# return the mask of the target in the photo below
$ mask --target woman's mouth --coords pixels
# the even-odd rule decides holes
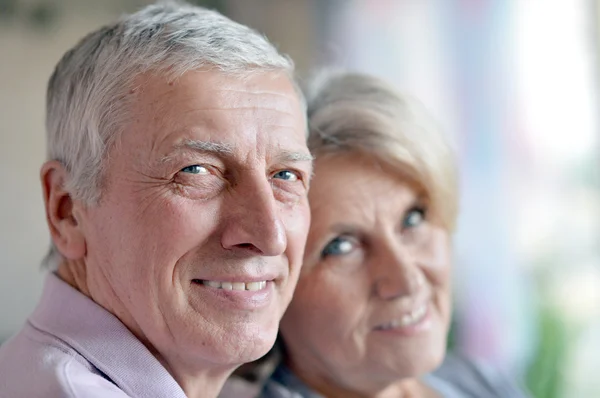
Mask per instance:
[[[403,331],[410,332],[422,329],[421,326],[425,326],[429,318],[429,303],[427,302],[409,311],[404,313],[398,317],[393,319],[388,322],[379,325],[375,327],[375,330],[380,331]]]

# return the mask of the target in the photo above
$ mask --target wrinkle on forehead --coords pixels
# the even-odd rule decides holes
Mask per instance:
[[[270,95],[277,96],[288,99],[294,98],[280,92],[264,90],[246,90],[232,89],[222,88],[219,90],[223,92],[244,93],[249,93],[259,95]]]
[[[152,153],[158,152],[159,156],[165,156],[173,150],[173,145],[184,145],[185,140],[196,139],[203,141],[200,149],[213,153],[216,145],[230,145],[229,152],[240,150],[250,150],[248,155],[268,144],[265,140],[287,144],[281,150],[298,153],[292,156],[277,155],[298,160],[307,160],[307,153],[300,153],[305,146],[305,127],[303,111],[299,99],[291,82],[287,76],[272,72],[243,79],[216,72],[193,71],[170,83],[158,76],[140,76],[144,84],[132,94],[138,96],[135,111],[134,119],[140,132],[150,144]],[[220,153],[227,152],[219,149]]]
[[[224,93],[223,90],[206,91],[201,98],[205,98],[206,102],[210,101],[210,106],[203,106],[197,111],[226,111],[230,110],[245,111],[253,111],[262,110],[280,113],[286,115],[293,116],[299,112],[298,104],[291,97],[283,95],[275,95],[242,91],[236,92],[228,92]],[[194,99],[199,98],[194,94]]]
[[[290,80],[286,75],[275,72],[269,72],[253,75],[248,78],[241,78],[224,74],[216,71],[190,71],[178,79],[170,83],[158,76],[150,75],[141,75],[139,79],[141,88],[134,92],[138,93],[152,91],[152,96],[141,96],[142,101],[149,98],[147,105],[154,107],[163,105],[170,106],[175,98],[185,103],[191,100],[194,104],[203,103],[207,105],[199,108],[208,110],[253,108],[258,107],[291,114],[302,112],[299,99]],[[253,77],[265,77],[269,77],[258,82],[254,81]],[[164,102],[164,97],[175,96]],[[264,87],[273,86],[273,90]],[[196,78],[201,75],[201,79]]]

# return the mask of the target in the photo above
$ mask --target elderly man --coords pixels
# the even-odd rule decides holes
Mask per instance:
[[[49,273],[40,303],[22,330],[0,349],[0,397],[215,397],[229,374],[240,364],[257,359],[268,351],[275,340],[279,321],[292,296],[300,268],[309,222],[307,195],[312,160],[305,143],[304,107],[292,80],[293,66],[259,34],[214,12],[190,5],[153,5],[88,35],[61,59],[48,85],[47,112],[48,161],[42,166],[41,175],[47,220],[52,238],[54,272]]]

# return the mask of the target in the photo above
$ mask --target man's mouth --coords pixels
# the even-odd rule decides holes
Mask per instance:
[[[264,280],[265,281],[240,282],[219,281],[194,279],[193,282],[197,284],[202,284],[210,288],[217,289],[227,290],[246,291],[257,291],[265,289],[268,281]]]

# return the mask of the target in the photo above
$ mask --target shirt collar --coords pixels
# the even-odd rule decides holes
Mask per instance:
[[[185,398],[185,394],[176,381],[150,352],[127,328],[119,319],[89,298],[66,283],[51,272],[46,279],[42,296],[39,304],[29,319],[33,326],[54,336],[63,341],[75,350],[127,394],[133,397],[164,397]]]

